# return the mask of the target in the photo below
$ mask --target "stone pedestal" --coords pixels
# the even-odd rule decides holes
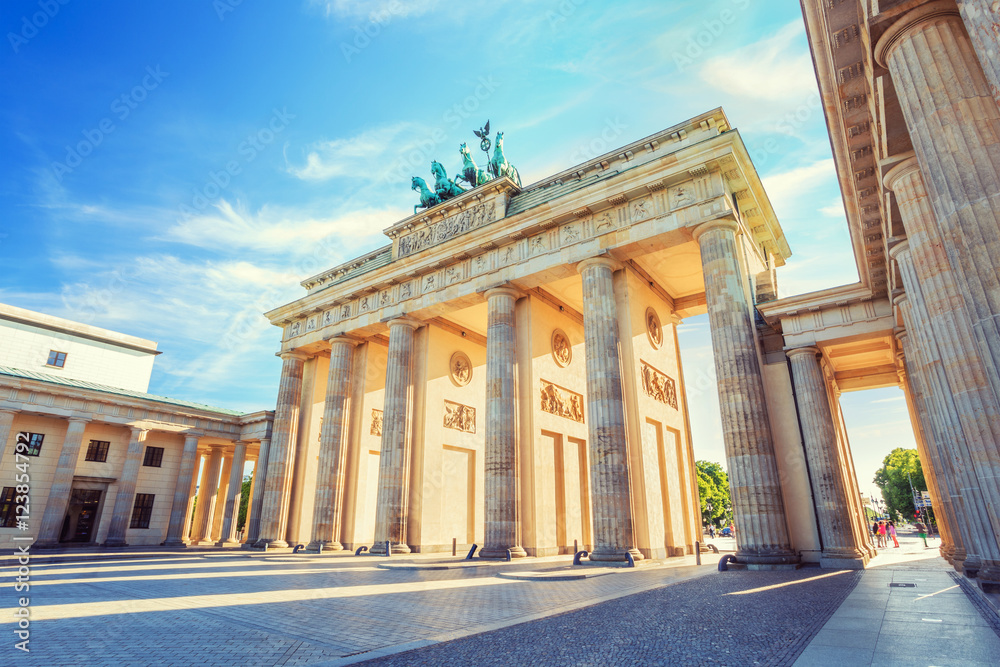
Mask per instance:
[[[215,512],[218,499],[220,478],[223,461],[223,451],[221,446],[212,446],[206,462],[201,486],[198,496],[197,537],[195,541],[198,546],[210,546],[215,543],[212,536]]]
[[[411,318],[399,318],[389,322],[389,346],[387,364],[376,514],[375,541],[370,553],[385,554],[387,541],[391,546],[392,553],[409,553],[410,549],[406,542],[408,511],[408,486],[410,455],[410,416],[412,399],[411,384],[414,331],[423,324]]]
[[[997,231],[1000,226],[1000,111],[954,1],[941,0],[925,4],[899,17],[876,44],[875,58],[889,69],[924,180],[935,223],[965,306],[976,344],[981,349],[982,365],[994,393],[994,403],[1000,396],[1000,235]],[[991,474],[1000,478],[1000,456],[996,457]]]
[[[259,537],[255,546],[288,547],[285,537],[288,518],[289,497],[302,391],[302,378],[306,355],[291,352],[281,353],[283,365],[268,457],[266,481],[262,486],[263,496],[259,525]]]
[[[72,417],[69,422],[43,516],[37,539],[33,545],[37,548],[56,547],[58,545],[70,497],[75,472],[85,429],[90,419]]]
[[[243,477],[246,455],[246,442],[236,441],[233,456],[231,463],[220,536],[217,546],[232,546],[240,544],[236,536],[237,522],[242,495]]]
[[[191,511],[191,494],[192,482],[196,473],[199,460],[197,449],[200,434],[188,433],[186,437],[182,454],[180,470],[177,477],[166,539],[162,545],[167,546],[184,546],[188,544],[187,536],[184,532],[184,528]]]
[[[908,240],[889,251],[898,264],[914,314],[907,326],[929,371],[929,391],[939,410],[937,439],[942,457],[951,460],[957,486],[968,511],[957,512],[959,521],[969,522],[962,535],[967,554],[963,567],[967,573],[977,572],[986,581],[1000,581],[1000,547],[988,508],[1000,506],[1000,454],[995,446],[1000,439],[1000,413],[990,384],[981,348],[977,346],[968,314],[968,294],[963,292],[957,269],[944,251],[949,242],[941,232],[918,162],[911,157],[893,168],[885,177],[886,185],[894,192]]]
[[[129,526],[135,498],[136,484],[145,449],[144,445],[148,430],[132,427],[130,440],[122,473],[118,481],[118,487],[110,526],[104,546],[127,546],[125,536]]]
[[[738,547],[736,559],[753,567],[790,565],[799,561],[798,556],[791,549],[756,345],[755,330],[746,293],[746,281],[738,262],[737,223],[732,220],[721,219],[698,226],[694,235],[700,247],[718,386]]]
[[[836,433],[819,357],[820,351],[814,347],[805,347],[787,351],[791,364],[795,396],[809,470],[815,507],[822,541],[821,566],[844,569],[864,569],[868,556],[856,542],[843,464],[839,459]]]
[[[581,262],[577,267],[582,277],[587,390],[587,412],[585,416],[588,425],[594,548],[589,559],[596,561],[625,561],[630,552],[635,561],[644,557],[635,546],[625,422],[616,302],[612,274],[622,266],[610,257],[597,257]]]
[[[515,367],[517,362],[515,350],[515,305],[520,293],[515,289],[500,287],[485,292],[488,305],[487,338],[485,456],[485,544],[478,554],[485,558],[505,558],[508,550],[512,557],[523,557],[527,555],[520,545],[519,514],[519,483],[517,451],[518,447],[516,417],[518,407],[515,391]]]
[[[310,550],[343,550],[340,538],[342,520],[345,472],[345,461],[348,444],[350,401],[353,391],[353,375],[354,351],[359,341],[343,337],[336,337],[329,340],[331,353],[322,427],[311,542],[306,548]]]
[[[263,497],[265,488],[270,446],[270,438],[263,438],[260,442],[257,462],[255,466],[253,482],[251,492],[251,499],[248,509],[248,514],[244,544],[245,549],[252,547],[257,543],[260,533],[260,516],[263,505]]]

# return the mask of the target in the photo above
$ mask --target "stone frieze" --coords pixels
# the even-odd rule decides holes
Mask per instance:
[[[678,410],[678,401],[675,381],[646,362],[641,360],[641,372],[643,389],[646,395],[673,408]]]
[[[444,427],[468,433],[476,433],[476,409],[471,407],[445,400],[444,403]]]
[[[404,257],[444,242],[466,232],[494,221],[496,212],[496,202],[493,201],[464,210],[459,214],[436,223],[431,224],[419,230],[399,238],[398,243],[397,257]]]
[[[547,381],[541,379],[541,409],[545,412],[569,419],[584,424],[584,409],[583,396]]]

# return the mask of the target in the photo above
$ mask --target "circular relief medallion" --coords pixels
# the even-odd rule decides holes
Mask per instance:
[[[662,345],[663,339],[663,332],[660,320],[654,309],[650,307],[647,310],[645,316],[648,337],[653,347],[657,349]]]
[[[568,366],[572,360],[572,347],[568,337],[560,328],[553,331],[551,341],[553,358],[559,366],[564,367]]]
[[[453,383],[457,386],[464,386],[468,385],[472,377],[472,365],[468,355],[463,352],[459,351],[453,354],[450,360],[450,376]]]

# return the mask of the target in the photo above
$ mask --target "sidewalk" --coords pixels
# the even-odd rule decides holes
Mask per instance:
[[[901,548],[882,550],[852,592],[794,663],[795,667],[831,666],[904,665],[945,667],[949,665],[977,666],[1000,665],[1000,637],[959,584],[960,578],[944,560],[937,556],[937,539],[926,549],[918,537],[900,536]]]

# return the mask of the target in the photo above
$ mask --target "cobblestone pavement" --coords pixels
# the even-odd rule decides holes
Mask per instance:
[[[339,554],[320,556],[182,552],[138,558],[31,565],[30,613],[30,655],[15,650],[14,622],[0,623],[0,634],[9,644],[0,647],[0,664],[35,664],[53,667],[76,665],[313,665],[334,663],[368,652],[430,643],[550,615],[714,572],[714,565],[694,566],[693,559],[672,559],[667,566],[652,566],[574,581],[522,581],[495,577],[499,571],[524,571],[560,565],[569,561],[544,559],[448,570],[378,569],[382,559]],[[8,584],[2,606],[8,610],[1,620],[8,621],[20,595]],[[6,567],[0,574],[7,583],[14,579],[15,569]],[[394,565],[407,560],[393,557]]]
[[[831,572],[812,568],[791,572],[732,572],[685,582],[599,604],[585,609],[371,661],[364,664],[387,666],[456,664],[484,665],[539,664],[566,665],[790,665],[851,591],[861,574],[853,571]]]

